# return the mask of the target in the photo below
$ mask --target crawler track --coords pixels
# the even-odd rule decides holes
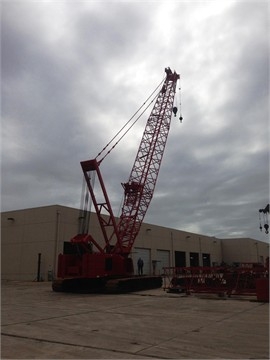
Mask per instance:
[[[126,293],[135,291],[139,291],[157,288],[160,288],[162,285],[162,276],[134,276],[127,278],[116,278],[106,279],[102,278],[94,279],[79,278],[61,279],[57,279],[53,281],[52,286],[53,291],[58,292],[85,293]]]

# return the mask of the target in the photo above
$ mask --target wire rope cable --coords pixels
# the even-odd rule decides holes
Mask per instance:
[[[140,107],[132,116],[122,127],[107,144],[98,154],[96,157],[96,160],[109,146],[121,133],[128,125],[139,112],[146,104],[149,100],[159,88],[163,82],[165,78],[162,79],[162,80],[154,90]],[[119,139],[101,159],[99,162],[102,162],[107,155],[111,152],[120,141],[135,124],[139,119],[145,112],[153,102],[156,99],[157,95],[155,97],[149,104],[145,109],[135,120]]]
[[[107,156],[119,143],[129,131],[136,123],[146,111],[154,101],[155,101],[159,94],[157,94],[152,100],[142,113],[138,116],[130,126],[123,134],[114,144],[107,152],[99,162],[101,163]]]

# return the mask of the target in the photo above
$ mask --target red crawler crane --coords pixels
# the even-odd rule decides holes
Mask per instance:
[[[69,243],[65,243],[63,254],[58,255],[58,277],[53,283],[54,291],[73,290],[77,288],[91,289],[102,288],[117,288],[125,291],[161,286],[161,277],[139,277],[133,276],[133,267],[132,260],[129,256],[133,245],[140,228],[153,195],[171,123],[172,112],[176,113],[177,109],[173,105],[177,81],[180,77],[176,72],[172,72],[170,68],[165,68],[166,76],[162,87],[156,98],[155,103],[146,125],[133,167],[128,181],[122,184],[124,191],[124,200],[119,222],[115,219],[100,170],[100,165],[105,156],[101,160],[97,159],[103,151],[94,159],[81,162],[81,166],[90,196],[95,209],[104,241],[104,247],[85,231],[85,224],[81,228],[80,233],[73,238]],[[95,194],[92,181],[95,177],[95,186],[99,185],[99,200]]]

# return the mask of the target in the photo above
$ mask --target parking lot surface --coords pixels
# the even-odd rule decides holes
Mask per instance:
[[[258,302],[249,298],[219,298],[214,295],[187,296],[176,294],[169,294],[160,289],[117,295],[54,293],[49,282],[11,282],[2,282],[1,359],[8,359],[203,359],[269,359],[269,304]]]

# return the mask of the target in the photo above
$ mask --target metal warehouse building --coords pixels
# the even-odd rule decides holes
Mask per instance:
[[[56,271],[58,254],[62,251],[64,241],[68,241],[78,232],[79,213],[78,209],[57,205],[11,211],[1,213],[2,236],[1,240],[2,268],[1,273],[2,279],[11,280],[36,280],[38,272],[43,280],[51,280]],[[264,263],[269,254],[269,245],[264,242],[248,238],[224,239],[172,229],[150,224],[143,223],[131,254],[135,265],[138,258],[142,257],[144,261],[144,274],[162,274],[162,267],[173,266],[209,266],[218,265],[224,262],[228,264],[243,262],[259,262]],[[101,235],[97,218],[95,213],[91,213],[90,220],[90,233],[98,241]]]

